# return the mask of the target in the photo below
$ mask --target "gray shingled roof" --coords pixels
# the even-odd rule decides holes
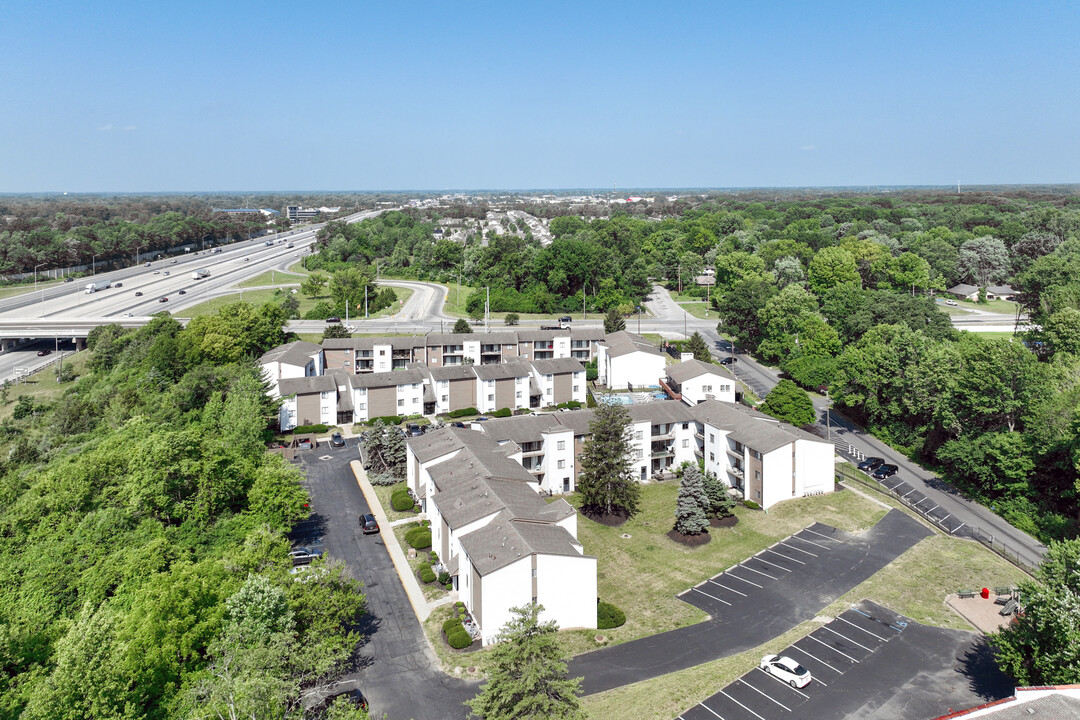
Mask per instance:
[[[531,361],[532,366],[541,374],[561,374],[584,371],[584,367],[581,362],[573,358],[559,358],[555,359],[544,359]]]
[[[484,365],[474,365],[473,367],[477,377],[483,380],[494,380],[521,377],[524,377],[530,374],[529,364],[523,362],[503,362],[503,363]]]
[[[646,403],[633,403],[625,407],[634,422],[644,422],[648,421],[656,424],[688,422],[694,419],[694,415],[690,407],[680,401],[674,400],[664,400]]]
[[[306,366],[311,359],[322,351],[322,346],[304,341],[294,341],[294,342],[279,346],[268,351],[260,357],[258,362],[263,365],[275,362],[302,367]]]
[[[671,379],[680,384],[688,380],[707,374],[713,374],[728,379],[732,379],[731,373],[726,369],[716,364],[708,363],[695,359],[689,359],[673,365],[667,366],[666,373]]]
[[[566,529],[556,525],[543,525],[519,521],[504,511],[491,520],[487,525],[463,536],[461,540],[462,546],[476,570],[482,576],[530,556],[535,553],[564,555],[578,557],[582,555],[578,550],[581,546]]]
[[[511,440],[518,443],[539,441],[543,439],[541,434],[543,430],[561,425],[555,414],[542,414],[503,418],[494,418],[481,424],[483,434],[487,435],[497,441]]]
[[[477,378],[470,365],[456,365],[454,366],[431,367],[428,371],[431,377],[435,380],[450,380],[473,379]]]
[[[637,352],[644,352],[650,354],[663,356],[662,352],[641,336],[624,330],[606,335],[603,342],[608,348],[608,356],[617,357]]]
[[[332,376],[314,376],[310,377],[282,379],[278,381],[278,392],[283,397],[288,397],[295,394],[311,394],[326,391],[337,391],[337,384]]]
[[[365,388],[395,386],[423,382],[424,374],[417,370],[404,369],[386,372],[368,373],[350,376],[353,388]]]

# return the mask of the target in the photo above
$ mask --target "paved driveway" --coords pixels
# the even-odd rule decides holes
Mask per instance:
[[[569,675],[584,677],[583,688],[587,695],[687,668],[754,648],[815,616],[824,607],[868,578],[932,532],[900,511],[891,510],[872,529],[853,535],[818,523],[680,595],[683,599],[709,612],[712,617],[705,622],[576,656],[569,665]]]
[[[297,529],[304,532],[323,535],[327,555],[345,561],[351,576],[364,582],[368,611],[360,630],[369,636],[357,653],[357,670],[345,679],[354,681],[369,700],[374,717],[385,715],[392,720],[439,718],[463,718],[468,716],[462,703],[476,694],[479,683],[459,680],[443,673],[425,638],[380,535],[363,535],[359,529],[358,516],[370,510],[348,466],[349,461],[357,458],[355,439],[349,439],[347,448],[333,449],[323,445],[314,450],[298,452],[311,496],[315,522]]]

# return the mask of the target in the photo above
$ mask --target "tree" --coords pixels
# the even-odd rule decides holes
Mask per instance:
[[[640,493],[640,487],[633,476],[630,455],[630,417],[623,405],[609,402],[601,402],[590,425],[590,435],[584,444],[579,464],[580,471],[577,486],[583,510],[592,515],[620,515],[630,518],[637,512]]]
[[[718,478],[715,473],[709,471],[704,474],[702,484],[708,503],[707,513],[720,518],[731,516],[736,503],[728,491],[728,485]]]
[[[958,256],[958,268],[963,277],[974,282],[981,288],[1004,279],[1009,274],[1010,264],[1008,252],[1003,241],[991,236],[985,236],[966,241],[961,245]]]
[[[404,477],[405,473],[406,450],[405,441],[398,427],[394,425],[389,425],[378,419],[373,425],[371,430],[363,440],[365,455],[368,461],[371,472],[378,474],[390,474],[399,478]]]
[[[515,326],[519,324],[520,317],[518,313],[511,312],[506,314],[504,321],[506,326]]]
[[[320,296],[328,283],[328,279],[323,273],[317,272],[312,272],[301,284],[301,292],[308,297],[313,299]]]
[[[708,345],[699,332],[695,331],[686,344],[686,351],[693,353],[694,359],[708,363],[712,362],[711,354]]]
[[[819,294],[830,288],[843,283],[860,282],[860,277],[856,261],[850,252],[838,246],[824,248],[815,255],[809,266],[807,274],[808,280],[812,289]]]
[[[1080,355],[1080,311],[1069,306],[1050,315],[1043,324],[1042,329],[1050,354],[1065,353]]]
[[[777,259],[773,265],[772,272],[776,279],[777,287],[782,288],[790,284],[803,281],[805,275],[803,266],[798,258],[791,256],[784,256]]]
[[[341,323],[336,323],[327,326],[324,330],[323,335],[323,340],[330,339],[339,339],[352,337],[350,333]]]
[[[539,720],[543,718],[555,718],[567,720],[583,720],[586,716],[580,705],[580,678],[568,679],[566,674],[569,657],[559,643],[557,625],[552,621],[539,621],[544,606],[532,604],[511,609],[513,617],[498,634],[498,642],[491,651],[487,672],[487,681],[477,696],[466,703],[473,713],[485,720]]]
[[[1080,539],[1049,542],[1046,558],[1036,572],[1036,581],[1021,583],[1020,589],[1024,613],[1016,617],[1010,624],[988,638],[1001,668],[1021,686],[1070,684],[1080,682]]]
[[[614,306],[607,310],[604,320],[604,331],[608,334],[624,330],[626,327],[625,320],[619,312],[618,308]]]
[[[791,380],[783,379],[768,394],[760,408],[764,412],[776,418],[796,426],[810,425],[814,422],[816,415],[813,405],[805,391],[800,388]]]
[[[371,284],[370,279],[352,265],[334,273],[329,282],[330,293],[336,308],[344,308],[346,304],[355,305],[363,301],[366,287],[369,295],[374,296],[376,288]]]
[[[675,515],[675,531],[684,535],[697,535],[706,532],[709,524],[705,511],[711,506],[704,489],[701,473],[696,465],[691,464],[685,468],[677,497]]]
[[[469,334],[473,332],[472,328],[468,321],[463,318],[456,319],[456,321],[452,329],[452,333],[459,334]]]

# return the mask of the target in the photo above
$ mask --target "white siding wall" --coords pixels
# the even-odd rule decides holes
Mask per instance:
[[[585,371],[573,372],[572,379],[572,399],[583,404],[587,402],[587,394],[586,385],[587,387],[586,375]]]
[[[358,422],[362,422],[367,420],[371,417],[368,408],[368,399],[367,388],[353,388],[354,421]]]
[[[494,380],[483,380],[477,379],[477,397],[476,408],[481,413],[491,413],[498,409],[496,405],[496,389]]]
[[[544,461],[542,466],[544,471],[544,478],[542,489],[554,493],[573,492],[576,488],[574,477],[576,458],[574,452],[574,436],[572,430],[567,429],[560,431],[542,433],[544,453]],[[569,480],[569,486],[564,485],[564,479]],[[563,449],[558,449],[561,441]]]
[[[571,357],[571,338],[568,336],[558,336],[553,339],[553,358],[567,358]]]
[[[532,601],[532,569],[531,555],[525,555],[520,559],[509,565],[490,573],[482,578],[482,607],[483,617],[478,619],[481,623],[483,641],[485,645],[494,641],[497,634],[512,617],[510,608],[527,604]],[[595,593],[592,602],[592,607],[595,607]]]
[[[296,396],[291,397],[283,400],[282,404],[279,410],[279,416],[280,430],[285,431],[290,430],[296,427]]]
[[[392,359],[392,346],[389,344],[375,344],[372,349],[373,369],[374,372],[387,372],[393,370]]]
[[[623,389],[630,383],[635,387],[644,386],[656,386],[663,375],[666,364],[665,356],[642,352],[632,352],[610,360],[609,367],[610,376],[607,381],[607,385],[614,388]]]
[[[719,375],[706,374],[688,380],[682,384],[681,392],[684,401],[691,405],[706,401],[708,394],[718,401],[735,402],[734,381]]]
[[[423,411],[423,382],[407,383],[397,386],[397,403],[396,414],[401,415],[421,414]]]
[[[806,439],[798,439],[796,443],[796,470],[800,495],[811,495],[832,492],[835,486],[834,477],[834,448],[831,444],[824,442],[817,442]]]
[[[630,424],[631,461],[635,480],[651,477],[651,422],[645,421]]]
[[[767,508],[780,501],[792,498],[793,470],[792,445],[786,445],[762,455],[762,495],[761,499],[751,498],[761,504],[763,508]]]
[[[559,555],[537,555],[537,601],[544,606],[543,620],[554,620],[560,628],[596,628],[597,566],[596,558],[584,556],[574,557]]]

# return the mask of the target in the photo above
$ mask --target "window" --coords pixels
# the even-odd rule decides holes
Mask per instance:
[[[712,385],[703,385],[703,392],[709,393],[712,392]]]
[[[688,422],[684,422],[683,424],[682,422],[682,429],[684,430],[688,430],[689,428],[689,424]]]
[[[518,399],[521,399],[522,397],[522,391],[518,390],[516,393],[515,397]]]
[[[755,480],[760,480],[761,478],[761,472],[758,470],[754,470]],[[759,493],[759,498],[760,496],[760,491]]]
[[[397,403],[398,407],[404,407],[405,403],[405,402],[403,398],[399,399],[398,399]]]
[[[566,461],[563,459],[559,459],[558,462],[557,468],[560,469],[565,469],[566,465]]]
[[[419,402],[419,398],[417,397],[413,397],[412,400],[412,404],[418,404]]]
[[[380,356],[385,356],[385,350],[380,350],[379,353]]]
[[[711,444],[715,444],[715,436],[713,433],[709,433],[709,443]]]
[[[360,388],[359,391],[359,395],[364,396],[366,395],[366,388]]]
[[[551,396],[553,392],[552,390],[553,389],[549,387],[545,389],[545,394],[549,396]]]
[[[689,440],[687,439],[683,439],[682,442],[682,447],[684,448],[688,448],[689,446]]]
[[[515,380],[517,385],[521,385],[523,382],[523,378],[521,377],[517,377]]]
[[[573,385],[572,391],[575,393],[578,393],[579,391],[579,385]]]
[[[487,397],[487,401],[490,402],[494,402],[495,398],[495,394],[488,394]]]
[[[637,459],[643,459],[643,449],[641,448],[637,448],[636,451],[636,455]]]
[[[635,435],[635,439],[638,440],[642,440],[643,438],[643,431],[638,430],[640,431],[636,431]]]
[[[568,478],[564,478],[563,481],[563,492],[569,492],[570,490],[570,479]]]
[[[537,570],[536,568],[532,568],[532,577],[535,578],[537,577]]]
[[[558,440],[557,443],[557,450],[561,451],[565,450],[565,440]]]
[[[447,403],[448,401],[448,396],[446,395],[442,395],[441,398],[441,402],[443,403]]]
[[[366,403],[358,403],[358,407],[357,409],[362,411],[366,411]]]
[[[709,455],[710,462],[715,462],[715,454],[712,452],[710,452]]]

